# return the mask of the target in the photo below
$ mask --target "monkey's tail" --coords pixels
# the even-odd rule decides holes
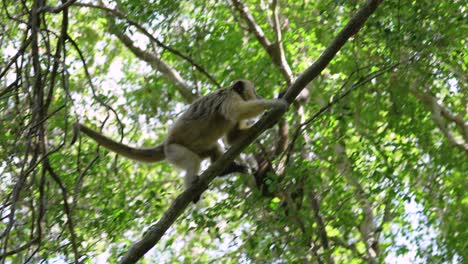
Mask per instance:
[[[115,141],[105,136],[100,133],[89,128],[79,123],[75,123],[73,126],[73,136],[71,144],[73,144],[76,140],[80,131],[87,135],[96,141],[100,145],[107,149],[125,157],[138,161],[151,163],[161,161],[165,159],[164,149],[162,144],[152,148],[137,148],[131,147],[121,143]]]

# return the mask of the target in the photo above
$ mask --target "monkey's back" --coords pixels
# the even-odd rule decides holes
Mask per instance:
[[[176,121],[170,130],[166,142],[168,144],[175,143],[186,147],[197,154],[205,153],[214,147],[218,140],[224,136],[235,124],[235,122],[226,118],[226,114],[223,105],[230,95],[229,90],[221,89],[194,101],[187,110]]]

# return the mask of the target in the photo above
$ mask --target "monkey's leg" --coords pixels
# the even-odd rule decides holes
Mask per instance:
[[[201,158],[196,154],[182,145],[174,144],[170,144],[165,146],[165,153],[167,161],[179,168],[185,171],[184,185],[186,189],[190,187],[193,184],[198,181],[198,173],[200,168]],[[192,201],[195,203],[200,199],[200,194]]]
[[[248,168],[245,166],[234,161],[229,164],[227,168],[218,175],[222,177],[235,172],[240,172],[244,173],[248,172]],[[209,154],[211,163],[214,163],[218,158],[222,156],[223,152],[221,150],[220,146],[217,144],[210,152]]]

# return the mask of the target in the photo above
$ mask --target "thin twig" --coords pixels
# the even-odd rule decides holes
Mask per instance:
[[[122,133],[123,135],[123,124],[120,119],[117,113],[110,105],[105,102],[98,96],[94,85],[90,74],[88,68],[86,61],[82,52],[77,43],[68,35],[67,34],[67,38],[72,44],[72,45],[78,53],[83,65],[85,74],[89,83],[94,98],[103,106],[108,110],[112,111],[112,112],[117,120],[119,125],[121,135]]]
[[[333,100],[331,100],[328,104],[324,106],[320,109],[307,120],[298,126],[295,131],[293,138],[288,147],[285,153],[291,153],[292,150],[300,134],[304,132],[307,127],[319,117],[323,114],[329,110],[336,104],[346,97],[358,88],[378,77],[391,70],[397,67],[401,63],[395,63],[379,71],[370,74],[364,77],[359,81],[351,86],[350,88],[339,95],[333,96]],[[349,80],[343,85],[345,87]],[[289,160],[289,156],[288,154],[287,160]]]
[[[70,204],[69,206],[68,197],[68,192],[60,178],[55,172],[51,166],[49,161],[48,158],[45,162],[45,164],[46,168],[52,178],[57,184],[61,190],[64,209],[66,215],[68,220],[67,221],[67,226],[70,233],[70,237],[72,248],[74,255],[75,259],[75,263],[79,263],[79,259],[80,255],[79,255],[77,242],[72,215],[72,210]]]
[[[86,7],[102,10],[111,14],[119,18],[125,20],[129,24],[133,26],[139,30],[142,34],[148,37],[151,41],[155,43],[160,47],[181,58],[189,63],[197,69],[203,75],[210,81],[219,88],[221,87],[220,83],[211,75],[207,72],[203,66],[196,62],[190,57],[175,49],[165,44],[155,37],[144,27],[128,17],[128,15],[124,14],[120,10],[114,9],[109,8],[102,5],[97,5],[85,3],[76,3],[75,6]]]
[[[39,9],[38,11],[39,13],[48,12],[52,13],[57,14],[65,10],[76,2],[78,0],[70,0],[66,2],[65,2],[60,5],[55,7],[49,6],[45,6]]]

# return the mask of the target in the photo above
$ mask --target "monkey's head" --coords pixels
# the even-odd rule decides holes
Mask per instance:
[[[247,80],[236,80],[232,86],[233,91],[235,91],[244,101],[260,99],[256,92],[254,85],[251,81]]]

